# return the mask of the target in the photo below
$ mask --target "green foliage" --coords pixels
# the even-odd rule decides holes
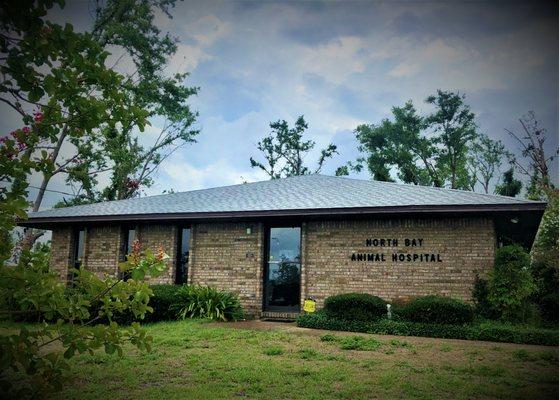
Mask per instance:
[[[559,293],[551,293],[541,298],[539,302],[542,315],[542,318],[547,321],[555,322],[559,322]]]
[[[363,293],[350,293],[331,296],[325,299],[324,310],[333,317],[346,320],[367,321],[377,319],[386,314],[386,302],[379,297]]]
[[[471,190],[474,191],[477,182],[481,185],[485,193],[489,193],[489,186],[502,162],[504,156],[508,155],[502,142],[493,140],[484,134],[478,134],[470,147],[468,162],[468,167],[471,174]]]
[[[230,292],[222,291],[212,287],[196,285],[184,285],[176,292],[176,301],[172,307],[178,317],[182,319],[189,318],[205,318],[225,321],[238,320],[243,317],[243,311],[238,296]]]
[[[390,171],[395,169],[400,180],[406,183],[440,187],[448,185],[452,188],[469,189],[473,178],[467,168],[468,151],[476,136],[476,126],[474,120],[474,115],[464,101],[465,97],[458,93],[438,90],[436,95],[427,97],[426,102],[435,106],[435,111],[424,117],[420,116],[410,100],[402,107],[392,107],[393,120],[385,119],[378,124],[364,125],[358,126],[355,131],[359,146],[359,151],[365,154],[365,158],[358,160],[358,165],[365,163],[375,180],[394,181]],[[346,173],[348,169],[339,169],[340,174]],[[357,169],[352,164],[350,169]]]
[[[42,175],[41,187],[32,207],[36,211],[42,202],[45,190],[52,177],[58,174],[65,174],[68,181],[80,182],[87,192],[96,182],[95,174],[87,173],[104,168],[104,152],[98,150],[103,144],[102,130],[116,130],[120,126],[129,126],[143,129],[147,122],[148,111],[133,101],[127,92],[126,81],[122,75],[107,66],[107,58],[109,54],[91,33],[76,32],[70,23],[63,26],[47,20],[48,10],[56,3],[62,7],[65,2],[28,2],[23,8],[19,1],[3,2],[3,10],[11,10],[2,13],[0,43],[3,62],[0,68],[3,78],[0,84],[0,92],[11,94],[3,97],[5,103],[21,116],[22,127],[11,133],[3,143],[5,156],[11,161],[17,160],[16,166],[5,170],[8,177],[2,176],[12,187],[24,184],[25,178],[34,170]],[[63,146],[70,150],[61,152]]]
[[[489,284],[487,279],[483,279],[476,276],[472,293],[472,297],[475,303],[475,310],[476,314],[488,319],[496,319],[498,316],[495,310],[494,311],[488,297],[489,295]]]
[[[305,314],[298,317],[297,326],[309,328],[393,335],[444,338],[501,342],[555,346],[559,345],[559,331],[546,329],[533,328],[489,322],[478,324],[455,325],[449,324],[433,324],[383,319],[376,321],[349,321],[332,318],[322,310],[312,314]]]
[[[522,186],[522,182],[514,178],[514,169],[512,166],[510,169],[503,173],[502,184],[496,185],[495,190],[495,194],[511,197],[516,197],[521,192]]]
[[[153,308],[153,312],[146,315],[145,322],[167,321],[176,319],[176,313],[172,308],[173,304],[177,301],[177,295],[181,287],[178,285],[154,285],[150,286],[153,293],[150,299],[149,306]]]
[[[316,143],[311,140],[303,140],[303,135],[309,126],[302,115],[296,120],[294,128],[289,128],[288,123],[284,120],[280,120],[270,123],[271,133],[257,144],[257,148],[262,154],[266,163],[259,162],[250,156],[250,163],[252,168],[260,168],[272,179],[316,173],[320,172],[326,159],[333,157],[337,152],[337,146],[330,144],[321,151],[317,166],[313,171],[308,167],[304,165],[305,156],[314,149]]]
[[[32,316],[41,323],[32,330],[23,329],[18,333],[0,336],[0,346],[2,353],[0,360],[0,388],[11,395],[38,397],[43,397],[52,390],[59,390],[63,382],[63,372],[68,366],[67,360],[80,353],[92,353],[101,347],[108,354],[116,353],[123,355],[123,345],[128,342],[142,350],[150,350],[150,339],[136,322],[126,329],[121,329],[115,319],[118,315],[130,311],[134,317],[140,319],[153,309],[148,304],[152,291],[143,279],[158,276],[166,267],[167,256],[161,251],[156,255],[148,251],[132,253],[120,267],[122,271],[129,272],[133,278],[127,281],[111,278],[101,279],[85,268],[75,270],[72,290],[67,290],[57,273],[49,269],[44,251],[25,250],[20,262],[16,267],[0,266],[0,280],[1,306],[11,306],[0,310],[1,316],[25,315]],[[31,378],[28,385],[17,385],[5,375],[9,372],[22,372]],[[62,352],[45,352],[48,345],[56,342],[62,346]],[[107,325],[98,323],[107,319]]]
[[[492,307],[503,320],[517,321],[522,320],[530,297],[536,288],[529,270],[530,258],[527,252],[520,245],[511,245],[500,248],[496,251],[495,264],[490,274],[488,298]]]
[[[543,318],[557,320],[557,315],[553,316],[551,311],[555,309],[554,301],[559,293],[559,190],[555,189],[551,189],[547,191],[548,205],[541,222],[540,226],[532,251],[532,262],[530,269],[535,282],[537,286],[536,299],[542,310]]]
[[[431,295],[417,298],[402,307],[398,310],[397,317],[406,321],[439,324],[454,324],[458,325],[468,323],[473,320],[473,309],[469,304],[452,298]]]

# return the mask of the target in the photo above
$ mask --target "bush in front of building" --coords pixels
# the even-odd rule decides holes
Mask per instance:
[[[555,322],[559,322],[559,293],[553,293],[543,297],[540,301],[540,307],[542,316],[546,321]]]
[[[181,319],[192,318],[205,318],[214,320],[229,321],[234,321],[243,318],[244,314],[240,301],[237,295],[233,293],[219,290],[213,287],[196,285],[183,285],[178,289],[175,302],[171,308],[175,312],[177,317]]]
[[[488,299],[492,307],[498,314],[501,319],[507,321],[524,321],[529,308],[530,297],[536,288],[529,270],[530,262],[530,256],[520,245],[510,245],[501,248],[496,251],[495,262],[493,269],[490,273],[488,285]]]
[[[180,285],[166,284],[161,284],[157,285],[151,285],[150,288],[152,289],[153,293],[148,305],[153,308],[153,312],[146,314],[145,322],[151,322],[175,320],[177,319],[176,312],[172,308],[177,300],[177,294],[181,287]]]
[[[324,310],[329,316],[343,320],[350,321],[369,321],[377,319],[385,315],[387,310],[385,301],[379,297],[373,295],[362,293],[349,293],[345,294],[334,295],[326,298],[324,305]]]
[[[430,295],[431,296],[418,297],[407,304],[397,308],[396,313],[396,318],[406,321],[423,323],[446,324],[454,324],[459,325],[472,322],[474,315],[473,307],[462,301],[442,296]]]
[[[474,301],[475,307],[475,314],[484,318],[489,319],[498,319],[499,316],[496,310],[494,310],[488,298],[489,294],[489,283],[487,279],[481,278],[478,276],[476,276],[472,293],[472,297]]]
[[[322,309],[316,313],[300,315],[297,320],[298,326],[307,328],[358,332],[377,334],[458,339],[473,340],[554,346],[559,345],[559,331],[555,330],[525,327],[492,322],[486,322],[479,324],[467,324],[463,325],[424,323],[394,320],[383,318],[376,321],[347,321],[331,317]]]

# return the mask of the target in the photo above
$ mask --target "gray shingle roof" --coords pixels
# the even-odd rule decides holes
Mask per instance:
[[[476,193],[467,191],[447,189],[320,175],[308,175],[270,181],[265,181],[177,193],[114,201],[42,211],[30,214],[29,221],[72,218],[81,217],[86,221],[89,217],[164,214],[221,213],[296,210],[317,210],[359,208],[400,208],[438,206],[519,206],[541,205],[542,203],[514,198]]]

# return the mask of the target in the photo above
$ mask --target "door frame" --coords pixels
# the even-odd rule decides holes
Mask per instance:
[[[301,308],[302,282],[301,276],[302,274],[302,223],[283,223],[279,222],[277,223],[272,223],[264,224],[264,249],[263,264],[262,287],[262,309],[264,312],[268,311],[275,312],[292,312],[299,313]],[[300,232],[299,237],[300,260],[299,265],[299,302],[295,310],[289,309],[279,306],[268,306],[266,295],[268,287],[269,258],[270,242],[270,236],[271,228],[299,228]]]

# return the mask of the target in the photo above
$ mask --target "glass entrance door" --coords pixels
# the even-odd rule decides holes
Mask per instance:
[[[301,257],[300,252],[301,246],[300,227],[275,227],[268,230],[267,262],[264,277],[264,309],[270,311],[298,312],[300,304],[300,283]]]

